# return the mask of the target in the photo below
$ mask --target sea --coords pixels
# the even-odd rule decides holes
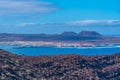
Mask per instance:
[[[110,47],[106,46],[102,47],[23,47],[11,45],[0,44],[0,48],[10,52],[14,54],[20,55],[33,56],[47,56],[45,55],[50,56],[56,55],[71,54],[77,54],[90,56],[103,55],[111,54],[120,53],[120,45],[114,45]]]

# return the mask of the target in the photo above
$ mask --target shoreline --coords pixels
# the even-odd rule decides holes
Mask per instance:
[[[92,43],[88,43],[74,42],[53,42],[39,41],[7,41],[9,42],[2,41],[4,42],[0,42],[0,44],[6,45],[17,46],[22,48],[23,46],[23,48],[28,47],[48,47],[63,48],[113,48],[116,47],[114,48],[118,47],[119,48],[120,47],[120,43],[100,43],[96,44]]]

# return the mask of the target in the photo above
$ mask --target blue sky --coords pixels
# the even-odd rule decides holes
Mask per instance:
[[[120,0],[0,0],[0,33],[60,33],[66,31],[72,31],[79,32],[83,30],[92,30],[97,31],[103,34],[120,34],[120,32],[117,30],[120,30]],[[109,32],[106,32],[106,30],[109,30]]]

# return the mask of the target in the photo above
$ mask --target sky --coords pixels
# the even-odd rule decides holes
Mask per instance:
[[[52,34],[61,33],[65,31],[70,31],[79,32],[85,30],[92,31],[96,31],[107,35],[111,34],[115,35],[120,34],[120,0],[0,0],[0,33],[19,33],[34,34],[45,33]]]

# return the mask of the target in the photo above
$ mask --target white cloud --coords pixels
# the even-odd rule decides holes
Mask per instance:
[[[60,26],[59,27],[65,26],[63,27],[67,26],[65,27],[71,26],[69,27],[74,26],[81,27],[86,26],[87,27],[91,26],[102,27],[103,25],[103,27],[107,26],[105,27],[110,26],[116,27],[114,26],[120,26],[120,20],[82,20],[78,21],[67,22],[63,23],[65,22],[61,23],[63,22],[57,23],[52,22],[54,23],[40,23],[36,22],[38,23],[30,22],[26,22],[14,24],[8,25],[10,24],[6,25],[8,24],[0,24],[0,26],[5,26],[18,27],[26,27],[30,26],[28,27],[32,26],[36,27],[34,26],[39,27],[46,27],[44,26],[52,27],[50,26],[54,27],[58,26],[56,27]]]
[[[120,24],[120,20],[79,20],[81,21],[76,21],[68,22],[68,24],[75,25],[91,25],[94,24],[92,25],[101,24],[109,25],[116,24]]]
[[[56,9],[55,7],[52,7],[52,3],[40,1],[30,0],[29,1],[27,0],[22,1],[24,0],[0,0],[0,14],[4,14],[19,13],[41,13],[48,12],[52,11]]]
[[[13,26],[19,27],[23,27],[30,26],[34,25],[33,26],[37,24],[38,23],[32,23],[28,22],[30,23],[22,23],[16,24]]]

